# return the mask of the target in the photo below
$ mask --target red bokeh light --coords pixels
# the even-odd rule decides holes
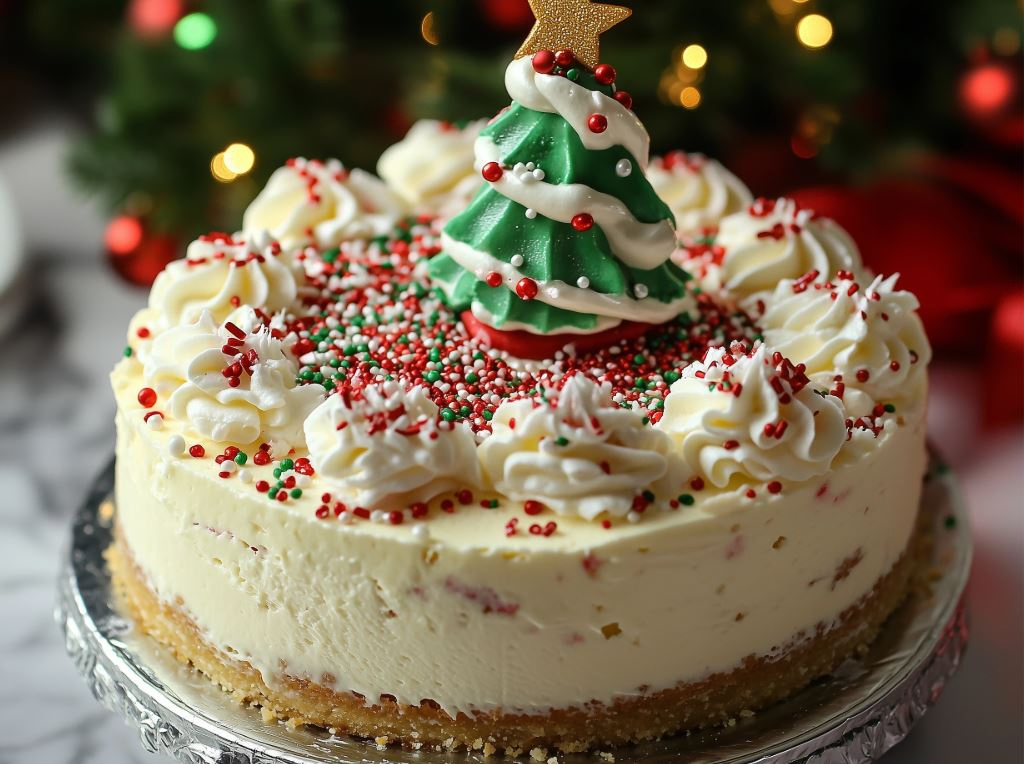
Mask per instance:
[[[991,63],[976,67],[967,73],[961,83],[961,96],[966,107],[976,116],[987,116],[998,112],[1008,104],[1014,93],[1014,78],[1008,69],[1000,64]]]
[[[127,256],[136,250],[142,242],[144,234],[142,223],[139,219],[129,216],[120,216],[111,220],[106,229],[105,238],[106,247],[111,254],[117,256]]]

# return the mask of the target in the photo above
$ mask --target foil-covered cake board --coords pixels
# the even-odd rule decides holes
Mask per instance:
[[[927,580],[889,620],[868,652],[846,661],[834,675],[818,681],[796,695],[734,725],[608,751],[620,762],[716,764],[770,763],[851,764],[874,761],[904,737],[938,697],[959,665],[968,635],[964,592],[971,564],[971,545],[965,507],[956,479],[933,456],[921,501],[932,539]],[[283,724],[265,724],[258,709],[241,705],[202,675],[175,660],[166,649],[142,633],[118,609],[102,554],[112,541],[112,518],[101,510],[112,493],[113,462],[100,475],[74,520],[69,549],[60,577],[56,618],[66,634],[66,649],[99,701],[138,728],[142,747],[191,764],[324,764],[476,763],[484,761],[483,754],[400,750],[312,728],[292,729]],[[595,754],[557,755],[564,764],[607,761]]]

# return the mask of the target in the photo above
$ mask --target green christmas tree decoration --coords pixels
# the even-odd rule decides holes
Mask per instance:
[[[444,251],[430,261],[430,276],[452,309],[471,312],[476,320],[497,330],[523,330],[536,334],[592,334],[628,322],[657,323],[676,316],[688,307],[687,275],[671,262],[674,218],[645,177],[647,138],[640,123],[630,111],[630,96],[614,87],[615,70],[604,63],[588,70],[567,48],[556,52],[541,49],[530,59],[513,62],[506,81],[532,83],[534,78],[563,78],[563,83],[510,84],[510,96],[520,86],[531,105],[515,101],[483,130],[476,148],[485,183],[468,207],[445,226]],[[538,210],[527,206],[536,198]],[[546,18],[538,13],[538,25]]]

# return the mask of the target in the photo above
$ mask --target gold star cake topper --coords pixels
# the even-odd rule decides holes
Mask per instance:
[[[536,18],[536,22],[525,42],[516,54],[516,58],[532,55],[542,50],[571,50],[580,63],[593,70],[598,64],[600,53],[599,36],[630,16],[633,11],[621,6],[595,3],[590,0],[529,0],[530,6]]]

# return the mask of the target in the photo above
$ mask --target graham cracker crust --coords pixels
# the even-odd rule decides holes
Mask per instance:
[[[820,624],[813,636],[799,639],[778,658],[748,657],[737,669],[639,697],[624,698],[609,705],[591,701],[582,707],[555,710],[539,715],[508,714],[497,711],[450,717],[430,700],[415,706],[400,704],[385,695],[372,704],[356,693],[335,691],[310,681],[282,674],[270,688],[258,670],[210,645],[180,605],[164,602],[151,591],[118,530],[115,541],[105,554],[116,591],[142,630],[169,648],[179,661],[192,665],[240,701],[260,706],[267,722],[284,719],[295,725],[311,724],[387,744],[397,744],[416,749],[456,750],[463,748],[513,756],[548,749],[569,753],[654,739],[681,731],[720,724],[770,705],[834,670],[843,660],[876,637],[882,625],[907,594],[918,556],[913,545],[867,595],[842,613],[833,629]]]

